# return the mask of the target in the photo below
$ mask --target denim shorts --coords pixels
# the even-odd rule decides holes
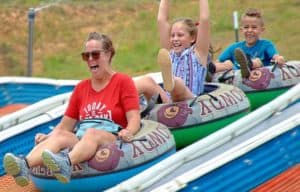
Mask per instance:
[[[78,138],[82,138],[82,137],[88,128],[94,128],[98,130],[104,130],[112,133],[116,135],[119,131],[121,128],[119,125],[108,119],[104,119],[101,118],[97,119],[86,119],[79,122],[78,130],[76,131],[76,135]]]

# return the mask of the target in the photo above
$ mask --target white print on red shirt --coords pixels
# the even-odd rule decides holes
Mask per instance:
[[[112,120],[112,111],[109,109],[107,109],[106,105],[101,103],[102,102],[94,102],[91,104],[87,104],[83,109],[84,113],[86,113],[82,116],[84,117],[80,116],[80,119],[86,119],[99,118],[103,118],[107,119]]]

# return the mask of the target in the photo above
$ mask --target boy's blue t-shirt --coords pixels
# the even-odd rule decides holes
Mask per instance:
[[[234,55],[234,51],[236,48],[240,48],[248,55],[252,58],[259,58],[262,62],[264,66],[269,66],[272,59],[274,55],[278,54],[278,52],[276,48],[272,42],[268,40],[263,39],[259,39],[254,46],[250,47],[247,46],[245,41],[237,42],[233,44],[232,44],[223,51],[219,56],[218,61],[223,62],[227,60],[231,60],[232,61],[234,65],[233,69],[240,69],[240,66],[235,59]]]

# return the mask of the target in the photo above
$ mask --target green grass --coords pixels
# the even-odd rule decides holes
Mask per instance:
[[[57,2],[57,4],[41,11],[35,16],[34,35],[34,49],[33,76],[70,79],[80,79],[88,77],[89,73],[80,56],[85,38],[90,31],[99,31],[107,34],[112,38],[117,52],[113,62],[113,67],[117,70],[134,76],[159,70],[156,64],[156,55],[159,48],[159,42],[156,24],[156,18],[158,6],[158,0],[64,0],[56,1],[20,0],[1,0],[0,7],[0,75],[26,75],[27,69],[27,58],[28,26],[27,14],[30,7],[38,7]],[[299,32],[300,4],[299,0],[263,0],[254,2],[250,0],[228,0],[224,1],[210,1],[212,43],[215,48],[224,48],[235,40],[232,22],[232,13],[236,10],[241,14],[247,7],[255,7],[263,10],[266,22],[266,30],[263,37],[272,40],[276,45],[281,54],[289,60],[300,60],[300,37]],[[187,16],[196,20],[198,15],[198,0],[171,0],[172,4],[170,19],[183,16]]]

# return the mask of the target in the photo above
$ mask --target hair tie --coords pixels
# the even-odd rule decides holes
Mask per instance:
[[[198,26],[200,23],[199,22],[195,22],[195,26]]]

